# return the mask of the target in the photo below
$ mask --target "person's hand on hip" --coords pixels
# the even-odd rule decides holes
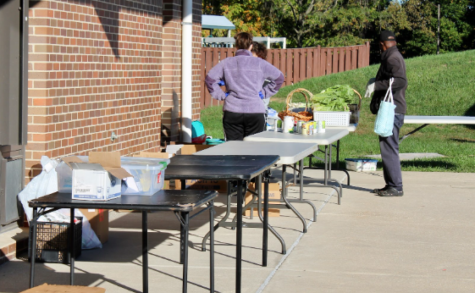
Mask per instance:
[[[366,88],[366,92],[364,96],[366,98],[370,98],[374,91],[375,87],[375,78],[371,78],[368,82]]]

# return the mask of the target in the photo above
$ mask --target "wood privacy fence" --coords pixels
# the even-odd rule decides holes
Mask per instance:
[[[266,60],[281,70],[285,77],[284,85],[291,85],[306,79],[355,69],[365,67],[369,65],[370,55],[370,42],[363,45],[343,47],[325,48],[318,47],[295,49],[272,49],[268,51]],[[201,108],[219,104],[220,102],[212,98],[207,89],[204,81],[208,71],[223,59],[234,56],[236,48],[210,48],[202,47],[201,52]]]

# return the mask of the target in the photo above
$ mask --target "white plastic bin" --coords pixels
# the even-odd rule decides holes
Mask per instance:
[[[121,193],[124,195],[139,195],[150,196],[161,190],[163,188],[164,182],[165,170],[170,161],[169,159],[151,158],[129,157],[121,157],[121,167],[130,173],[134,178],[126,178],[127,185],[127,189]]]
[[[345,158],[346,164],[346,169],[350,171],[363,172],[369,172],[376,171],[377,165],[377,160],[373,159],[365,159],[351,158],[347,158],[346,160]]]

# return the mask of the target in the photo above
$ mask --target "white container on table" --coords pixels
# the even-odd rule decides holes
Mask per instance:
[[[345,112],[323,111],[315,111],[313,112],[314,116],[314,121],[319,121],[321,120],[325,121],[325,125],[326,127],[335,126],[349,126],[351,112]]]
[[[129,157],[121,157],[121,162],[122,168],[129,172],[134,177],[126,179],[127,189],[121,194],[126,195],[139,195],[150,196],[161,190],[163,188],[164,182],[165,171],[170,161],[169,159],[153,158]]]

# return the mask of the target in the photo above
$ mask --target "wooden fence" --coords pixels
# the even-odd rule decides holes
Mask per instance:
[[[274,49],[268,50],[267,57],[267,61],[282,71],[285,77],[284,85],[291,85],[306,79],[355,69],[365,67],[369,65],[370,55],[370,46],[369,42],[364,45],[329,48],[323,48],[319,47],[296,49]],[[209,48],[203,47],[201,50],[201,108],[219,104],[220,102],[212,98],[207,89],[204,81],[208,71],[221,60],[234,56],[236,48]]]

